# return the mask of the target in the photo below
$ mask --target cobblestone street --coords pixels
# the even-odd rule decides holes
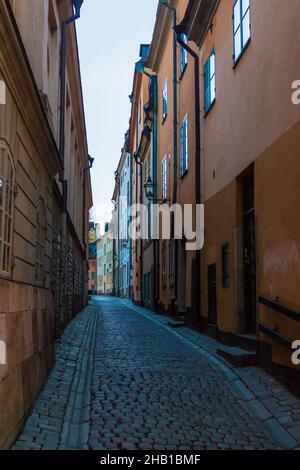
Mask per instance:
[[[167,319],[143,309],[132,306],[129,302],[111,298],[95,297],[92,304],[74,319],[57,345],[55,366],[28,419],[21,435],[15,444],[13,449],[89,449],[104,450],[127,449],[158,450],[253,449],[298,448],[300,439],[300,402],[273,378],[257,367],[237,369],[215,355],[215,341],[185,328],[176,331],[168,327]]]

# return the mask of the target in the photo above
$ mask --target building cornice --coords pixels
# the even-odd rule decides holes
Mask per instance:
[[[59,172],[62,166],[58,150],[33,74],[14,16],[9,0],[1,0],[0,5],[0,68],[3,79],[19,111],[41,157],[49,171],[54,175]]]
[[[159,3],[156,16],[156,20],[155,24],[147,62],[147,67],[158,73],[160,63],[166,44],[168,38],[168,34],[165,34],[170,30],[172,22],[172,11],[168,8],[160,3]],[[177,8],[178,0],[168,0],[171,7]]]
[[[202,43],[207,32],[211,24],[213,17],[220,2],[220,0],[190,0],[183,20],[180,25],[181,29],[187,34],[188,38],[196,43],[199,48],[201,47]]]

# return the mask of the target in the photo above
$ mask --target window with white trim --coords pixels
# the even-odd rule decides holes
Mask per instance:
[[[204,66],[204,102],[205,114],[210,109],[215,100],[216,96],[216,86],[215,63],[215,51],[213,48],[209,57]]]
[[[187,65],[188,61],[188,54],[186,49],[182,46],[180,46],[180,74],[182,75]],[[186,35],[185,34],[181,34],[180,37],[182,41],[186,44],[187,44],[188,40]]]
[[[165,79],[163,83],[162,92],[162,119],[163,121],[166,119],[168,111],[168,100],[167,83],[167,79]]]
[[[182,176],[187,172],[188,168],[188,115],[186,115],[183,120],[180,127],[180,166],[181,176]]]
[[[240,56],[247,45],[251,38],[251,32],[250,9],[250,0],[235,0],[233,7],[233,38],[234,52],[233,57],[236,62]]]
[[[46,240],[46,236],[47,226],[45,205],[42,199],[39,199],[37,213],[37,229],[36,252],[36,256],[35,277],[37,284],[44,286],[46,273],[45,270],[45,262]]]
[[[5,142],[0,140],[0,274],[11,275],[12,267],[12,247],[13,225],[14,201],[15,170],[12,158],[7,145]]]
[[[162,161],[161,166],[162,164],[161,168],[162,174],[161,173],[162,179],[162,198],[163,200],[167,199],[167,156],[165,156]]]

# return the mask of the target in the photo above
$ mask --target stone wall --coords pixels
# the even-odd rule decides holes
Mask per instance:
[[[43,384],[53,364],[54,350],[53,346],[54,332],[54,308],[52,295],[49,291],[32,286],[11,282],[4,280],[0,280],[0,340],[5,342],[7,349],[7,366],[1,366],[0,373],[0,448],[8,448],[15,438],[20,430],[24,419],[29,411]]]

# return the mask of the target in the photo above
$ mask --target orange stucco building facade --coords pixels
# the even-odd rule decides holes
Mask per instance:
[[[300,276],[299,268],[300,224],[297,216],[300,199],[297,182],[300,174],[298,133],[299,129],[300,107],[292,103],[292,84],[300,72],[297,60],[299,35],[296,19],[300,11],[299,2],[292,0],[283,12],[279,1],[265,1],[251,0],[248,4],[250,35],[238,58],[234,56],[234,33],[236,13],[233,9],[238,2],[223,0],[208,5],[204,2],[191,2],[182,24],[190,39],[197,42],[202,72],[212,49],[215,53],[215,101],[207,113],[202,105],[201,133],[202,201],[205,205],[205,244],[202,253],[202,303],[201,307],[202,321],[205,325],[215,324],[220,336],[224,333],[233,333],[257,341],[260,360],[273,363],[273,369],[284,375],[287,368],[298,370],[291,362],[291,343],[300,336],[299,310],[300,302],[299,292]],[[203,78],[201,84],[201,97],[205,95]]]
[[[135,68],[127,151],[132,155],[132,202],[147,202],[145,195],[149,181],[152,185],[150,201],[171,206],[202,203],[204,207],[204,245],[201,251],[186,251],[184,232],[181,240],[176,240],[172,231],[170,240],[151,240],[145,243],[139,240],[132,242],[132,288],[131,297],[136,303],[144,305],[217,337],[220,341],[256,352],[258,362],[284,378],[292,378],[299,382],[299,369],[291,363],[292,342],[300,338],[300,301],[299,292],[300,224],[298,215],[300,199],[298,188],[300,172],[298,135],[300,123],[300,106],[292,103],[293,83],[300,75],[298,61],[299,29],[297,25],[300,9],[299,0],[290,0],[288,8],[283,9],[280,0],[210,0],[172,0],[159,2],[152,40],[149,46],[142,45],[140,58]],[[151,286],[145,289],[144,278],[151,270]],[[156,83],[156,100],[153,105],[152,81]],[[149,172],[149,158],[153,166]],[[152,296],[149,304],[149,290]]]

